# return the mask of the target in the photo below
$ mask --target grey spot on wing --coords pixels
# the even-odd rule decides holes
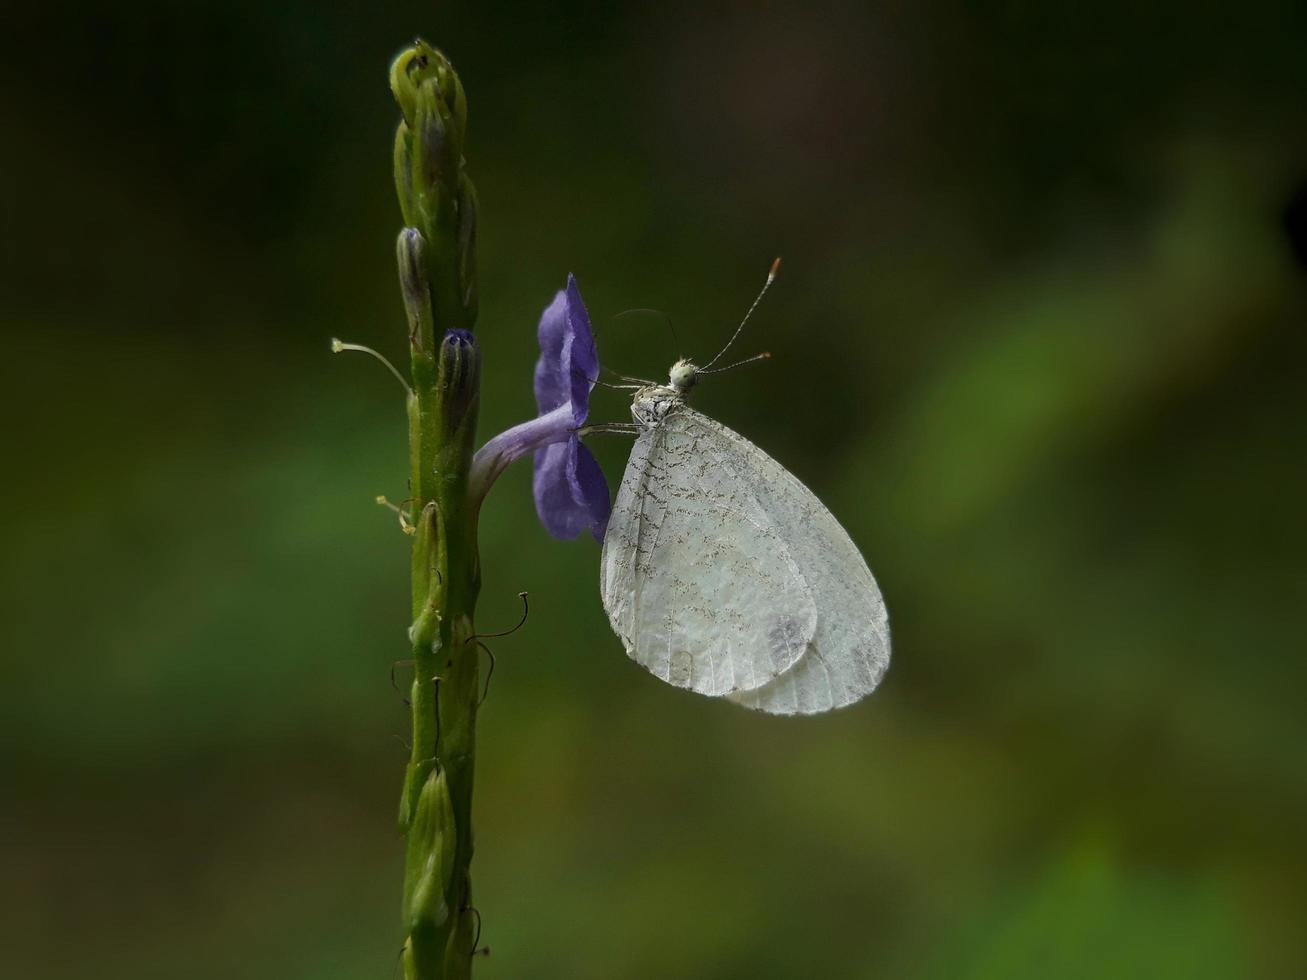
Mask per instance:
[[[603,548],[601,592],[610,621],[632,659],[666,682],[712,696],[745,692],[768,685],[799,661],[814,635],[818,614],[809,586],[780,529],[758,499],[764,489],[751,469],[739,467],[732,445],[713,430],[694,424],[695,415],[679,403],[660,423],[637,437],[609,522]]]

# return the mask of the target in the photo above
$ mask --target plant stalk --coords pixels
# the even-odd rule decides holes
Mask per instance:
[[[395,144],[396,185],[407,227],[400,234],[396,251],[407,318],[412,383],[408,403],[411,513],[416,515],[411,560],[412,750],[405,777],[398,821],[406,839],[403,919],[406,936],[402,956],[405,980],[455,980],[470,977],[480,917],[472,905],[470,865],[474,850],[471,817],[475,753],[475,726],[479,697],[479,654],[473,622],[480,581],[475,514],[468,504],[468,481],[479,400],[479,354],[471,332],[475,319],[475,194],[463,170],[462,141],[467,110],[460,83],[444,56],[420,40],[400,54],[392,66],[391,85],[403,114]]]

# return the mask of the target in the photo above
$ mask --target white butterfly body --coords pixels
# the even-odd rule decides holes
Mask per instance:
[[[814,714],[851,704],[875,690],[889,664],[890,646],[887,613],[877,584],[856,546],[824,505],[800,481],[747,439],[687,406],[683,396],[694,382],[695,366],[678,361],[669,386],[649,386],[636,393],[631,410],[639,431],[604,535],[600,592],[612,625],[632,659],[668,683],[774,714]]]

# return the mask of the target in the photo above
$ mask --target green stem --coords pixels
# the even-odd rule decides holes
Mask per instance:
[[[422,508],[412,554],[413,592],[412,654],[415,665],[412,695],[413,748],[407,774],[401,818],[410,835],[406,881],[418,881],[430,874],[434,855],[441,895],[431,910],[407,908],[409,932],[405,950],[405,976],[411,980],[470,977],[476,914],[471,909],[470,863],[472,856],[471,806],[475,755],[475,726],[479,686],[478,649],[473,639],[473,616],[479,585],[474,526],[465,503],[469,454],[446,442],[438,386],[415,392],[410,402],[410,430],[414,496]],[[438,779],[442,784],[428,805],[446,814],[437,821],[440,840],[426,839],[431,817],[418,813],[428,782]]]
[[[479,694],[479,661],[473,621],[480,580],[475,514],[468,504],[468,483],[479,398],[479,360],[470,332],[476,316],[475,249],[476,194],[462,167],[466,104],[459,80],[444,56],[419,40],[394,61],[390,81],[404,117],[395,140],[396,187],[407,224],[397,244],[400,281],[408,319],[412,384],[408,402],[411,512],[417,515],[411,561],[412,595],[411,653],[415,668],[411,697],[413,741],[400,807],[400,827],[406,838],[403,920],[406,933],[403,958],[405,980],[461,980],[470,976],[479,916],[473,908],[469,870],[473,852],[471,813],[475,756],[475,726]]]

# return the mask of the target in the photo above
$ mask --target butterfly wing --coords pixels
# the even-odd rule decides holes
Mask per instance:
[[[730,699],[748,707],[775,714],[813,714],[852,704],[876,689],[890,662],[890,639],[887,613],[878,585],[853,540],[820,500],[795,476],[743,436],[696,412],[695,426],[714,428],[732,447],[731,457],[757,489],[760,503],[775,527],[781,529],[789,550],[810,586],[817,609],[817,627],[808,648],[794,665],[765,686],[729,695]]]
[[[643,431],[636,439],[610,518],[603,545],[600,592],[611,623],[631,658],[662,680],[710,696],[736,694],[767,686],[797,663],[812,643],[818,611],[808,584],[784,536],[759,499],[752,473],[740,470],[733,445],[685,405],[678,405],[654,428]]]

